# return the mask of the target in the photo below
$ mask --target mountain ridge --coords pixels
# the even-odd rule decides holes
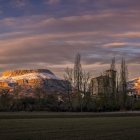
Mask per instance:
[[[12,70],[6,71],[2,73],[2,76],[6,76],[4,77],[9,76],[14,76],[23,75],[29,73],[37,73],[41,72],[48,73],[54,75],[50,70],[46,69],[22,69],[20,70]]]
[[[36,87],[40,87],[49,92],[65,92],[65,87],[66,81],[57,77],[54,73],[47,69],[33,69],[27,70],[23,69],[25,70],[19,70],[9,71],[3,72],[2,76],[0,78],[0,87],[3,88],[14,88],[15,86],[19,86],[25,89],[34,89]]]

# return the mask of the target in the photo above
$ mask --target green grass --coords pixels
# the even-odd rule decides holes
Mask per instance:
[[[21,112],[23,113],[0,113],[0,140],[55,140],[90,140],[139,140],[140,138],[140,118],[138,115],[134,116],[123,115],[122,116],[120,115],[124,113],[119,113],[119,116],[115,117],[110,115],[106,116],[106,113],[101,113],[103,114],[97,113],[43,113],[38,112],[34,113],[27,113]],[[3,118],[6,117],[7,115],[7,118]]]

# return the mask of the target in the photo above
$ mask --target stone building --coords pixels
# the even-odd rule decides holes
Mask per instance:
[[[96,96],[100,94],[106,94],[115,93],[116,89],[116,71],[114,70],[106,70],[101,76],[97,77],[91,79],[91,91],[92,95]]]

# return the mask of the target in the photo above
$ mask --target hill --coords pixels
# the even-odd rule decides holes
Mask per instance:
[[[0,87],[3,88],[9,88],[11,89],[15,87],[15,86],[19,86],[25,89],[30,89],[30,90],[34,88],[39,87],[46,90],[46,91],[51,92],[61,92],[59,93],[65,92],[65,87],[66,81],[65,81],[58,77],[53,73],[49,70],[45,69],[36,69],[34,70],[19,70],[9,71],[3,72],[1,77],[0,78]]]
[[[128,82],[128,90],[135,90],[139,96],[140,94],[140,77],[139,77],[137,78],[136,78]]]

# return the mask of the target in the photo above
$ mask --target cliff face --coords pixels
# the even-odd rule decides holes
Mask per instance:
[[[25,89],[25,88],[32,89],[36,87],[40,87],[44,89],[49,92],[59,92],[64,93],[65,91],[66,83],[67,82],[63,80],[54,75],[50,70],[44,69],[37,69],[35,70],[20,70],[10,71],[4,72],[0,78],[0,87],[3,88],[3,87],[12,88],[16,86],[19,86]]]
[[[132,90],[136,91],[137,94],[140,95],[140,77],[138,78],[137,78],[131,81],[129,81],[127,87],[128,85],[128,90]]]
[[[32,70],[19,70],[11,71],[7,71],[2,73],[2,76],[8,77],[9,76],[18,76],[31,73],[44,73],[53,74],[50,70],[44,69],[36,69]]]
[[[137,90],[139,95],[140,95],[140,76],[136,81],[134,86],[136,90]]]

